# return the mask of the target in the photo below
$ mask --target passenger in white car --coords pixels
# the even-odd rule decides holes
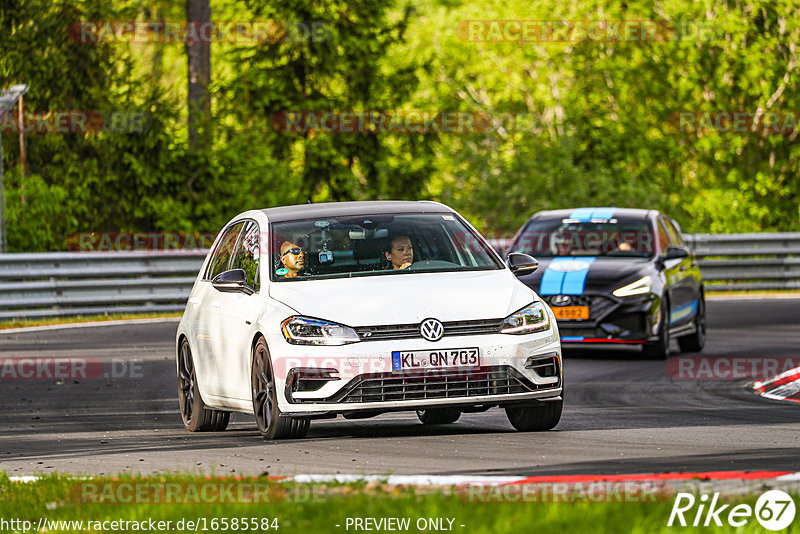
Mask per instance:
[[[410,238],[406,235],[400,235],[391,239],[388,243],[387,249],[385,251],[385,256],[390,265],[389,268],[395,270],[406,269],[413,263],[413,247]]]

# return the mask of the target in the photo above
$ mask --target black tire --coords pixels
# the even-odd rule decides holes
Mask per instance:
[[[454,423],[461,417],[461,411],[454,408],[439,408],[435,409],[416,410],[416,414],[421,422],[426,425],[437,425]]]
[[[223,431],[227,427],[231,413],[207,408],[201,397],[197,384],[196,373],[188,340],[184,338],[181,343],[178,354],[178,393],[179,405],[183,424],[189,432]]]
[[[505,409],[508,420],[516,430],[525,432],[532,431],[544,431],[552,429],[557,426],[561,417],[563,406],[563,400],[541,402],[536,405],[517,407],[509,407]]]
[[[701,352],[704,346],[706,335],[706,322],[704,296],[699,297],[697,313],[694,320],[696,329],[694,333],[686,336],[679,337],[677,340],[681,351],[688,352]]]
[[[669,357],[670,339],[669,333],[670,317],[670,312],[669,303],[666,298],[662,298],[661,303],[661,322],[659,329],[658,340],[654,342],[645,344],[642,348],[642,354],[647,358],[651,359],[664,360]]]
[[[254,412],[258,429],[264,439],[297,439],[305,437],[309,429],[310,420],[306,418],[294,418],[281,415],[278,407],[275,380],[268,348],[265,340],[261,336],[254,346],[251,370],[251,387]]]

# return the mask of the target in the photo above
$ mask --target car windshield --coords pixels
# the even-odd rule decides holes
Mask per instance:
[[[314,279],[403,274],[425,272],[490,270],[504,268],[503,264],[479,235],[454,214],[444,213],[417,214],[387,214],[322,218],[273,223],[271,227],[271,280],[281,282]]]
[[[521,252],[537,257],[570,256],[608,256],[631,257],[651,257],[655,250],[655,237],[647,220],[618,218],[584,221],[567,218],[530,221],[515,239],[510,250],[514,252]]]

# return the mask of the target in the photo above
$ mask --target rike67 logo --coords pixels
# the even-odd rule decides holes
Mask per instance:
[[[773,531],[778,531],[787,528],[793,521],[796,513],[795,504],[791,496],[780,490],[771,490],[762,494],[757,501],[754,508],[747,504],[732,505],[719,503],[719,493],[714,493],[711,499],[706,493],[698,497],[690,493],[677,493],[667,526],[724,526],[723,521],[733,527],[741,527],[747,524],[754,516],[763,528]]]

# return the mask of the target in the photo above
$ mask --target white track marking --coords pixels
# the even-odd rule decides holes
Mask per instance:
[[[68,323],[60,324],[0,329],[0,335],[8,333],[19,333],[40,331],[66,329],[105,326],[114,326],[136,324],[150,324],[168,322],[179,322],[180,317],[163,317],[159,318],[135,319],[121,320],[101,321],[78,323]]]

